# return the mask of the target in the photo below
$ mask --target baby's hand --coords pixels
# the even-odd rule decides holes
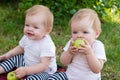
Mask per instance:
[[[5,54],[0,56],[0,61],[8,59],[8,56]]]
[[[92,49],[91,45],[87,42],[89,41],[83,40],[85,41],[85,45],[82,45],[81,43],[82,48],[79,48],[78,52],[79,50],[79,53],[84,53],[82,54],[89,55],[87,54],[91,53]]]
[[[14,71],[16,75],[16,77],[20,79],[21,78],[23,78],[26,74],[27,76],[26,67],[20,67]]]
[[[69,53],[73,55],[78,53],[78,48],[74,46],[73,45],[73,41],[71,41],[69,49],[68,48]]]

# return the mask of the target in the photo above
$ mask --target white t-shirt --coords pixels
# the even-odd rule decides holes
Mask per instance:
[[[67,76],[69,80],[101,80],[101,74],[99,73],[97,74],[92,72],[88,65],[87,59],[86,58],[84,54],[79,54],[74,56],[71,64],[69,64],[66,72]],[[100,41],[96,40],[92,45],[92,48],[94,52],[96,57],[99,59],[103,59],[105,62],[107,60],[106,57],[103,43]],[[70,40],[64,48],[64,51],[67,51],[69,47],[70,43]]]
[[[34,65],[38,63],[40,63],[40,58],[43,57],[50,56],[51,57],[51,61],[49,67],[49,69],[44,72],[52,73],[56,72],[57,68],[56,62],[55,51],[56,49],[54,44],[50,36],[48,35],[47,35],[42,39],[38,41],[31,40],[26,36],[24,35],[20,41],[19,44],[21,46],[24,48],[24,57],[25,65],[28,66]]]

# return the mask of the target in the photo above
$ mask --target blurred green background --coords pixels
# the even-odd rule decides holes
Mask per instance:
[[[69,28],[68,23],[73,14],[79,9],[84,8],[89,8],[93,9],[98,13],[102,23],[102,32],[99,38],[105,45],[106,52],[107,58],[107,62],[106,62],[102,71],[102,80],[119,80],[120,78],[120,67],[119,69],[120,63],[120,40],[120,1],[118,0],[8,0],[0,0],[0,55],[2,55],[3,54],[17,45],[18,45],[18,43],[23,34],[24,20],[24,11],[30,7],[36,4],[41,4],[49,7],[53,13],[54,15],[54,27],[52,32],[51,33],[52,38],[57,48],[56,53],[57,59],[57,63],[60,65],[62,65],[59,60],[59,58],[62,52],[62,50],[66,43],[69,39],[71,37]]]

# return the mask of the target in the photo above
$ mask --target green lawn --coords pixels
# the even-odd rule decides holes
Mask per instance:
[[[120,76],[120,67],[119,69],[120,63],[120,45],[120,16],[116,15],[109,15],[112,17],[105,17],[104,22],[102,24],[102,32],[99,38],[105,45],[106,53],[107,57],[107,61],[104,66],[102,73],[102,80],[119,80]],[[19,18],[20,16],[15,13],[13,9],[11,7],[3,8],[1,5],[0,8],[0,54],[3,54],[17,45],[19,41],[23,34],[23,22],[20,22]],[[59,56],[61,55],[62,51],[62,49],[71,36],[69,31],[69,27],[67,25],[57,26],[59,25],[54,25],[54,28],[52,32],[51,33],[52,38],[55,43],[55,44],[57,48],[56,54],[57,56],[57,63],[60,64],[61,64],[59,60]],[[67,24],[68,24],[67,20],[66,23]],[[62,21],[62,17],[61,20],[59,21]],[[17,19],[16,17],[17,15]]]

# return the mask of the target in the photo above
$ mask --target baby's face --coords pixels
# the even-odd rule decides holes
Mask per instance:
[[[47,33],[47,30],[46,30],[44,22],[45,22],[45,15],[41,13],[40,15],[40,13],[38,14],[26,16],[24,29],[24,33],[29,39],[36,40],[42,39]]]
[[[79,20],[73,21],[72,20],[71,26],[71,30],[72,38],[74,39],[78,38],[82,38],[88,41],[90,45],[91,44],[95,41],[96,37],[97,39],[97,34],[95,30],[93,28],[91,23],[90,22],[88,17],[83,18],[82,20],[78,21]]]

